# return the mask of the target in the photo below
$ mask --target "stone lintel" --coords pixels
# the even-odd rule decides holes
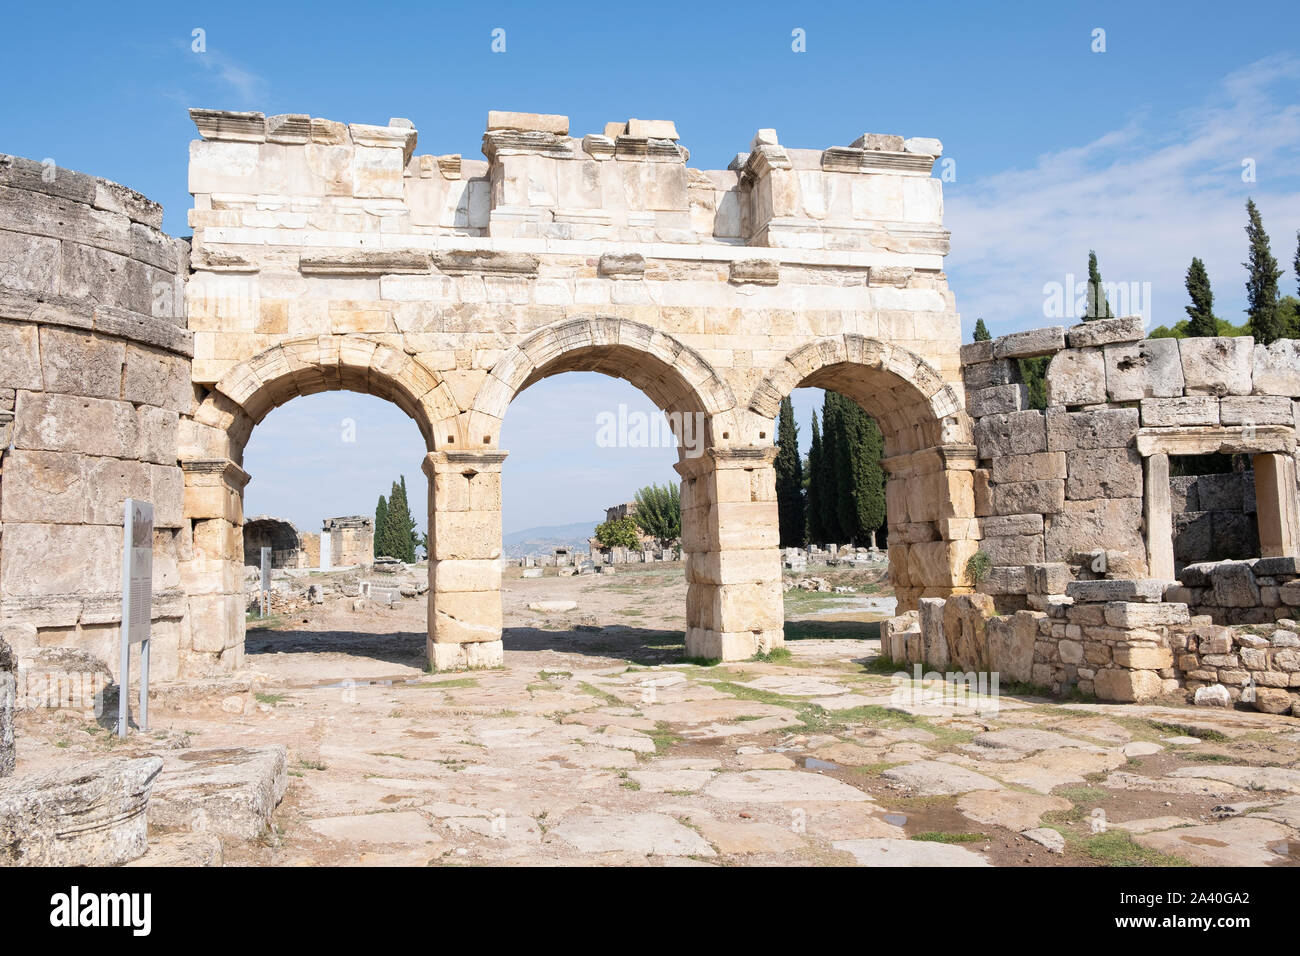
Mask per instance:
[[[417,143],[417,130],[407,126],[383,126],[364,124],[349,124],[348,127],[353,143],[359,146],[382,148],[401,148],[403,152],[403,163],[409,162]]]
[[[300,270],[303,275],[375,275],[398,274],[428,274],[431,270],[434,258],[430,252],[419,250],[340,250],[308,253],[300,256]]]
[[[490,130],[484,134],[482,145],[482,153],[491,162],[495,162],[500,157],[512,155],[541,155],[556,159],[574,159],[578,157],[573,147],[573,141],[567,137],[545,132],[504,129]]]
[[[856,173],[887,172],[928,176],[932,172],[935,157],[921,153],[912,153],[901,150],[895,151],[849,147],[830,147],[822,152],[821,168],[828,171]]]
[[[262,142],[266,141],[267,124],[264,114],[260,112],[228,111],[194,108],[188,110],[191,118],[203,139],[213,141]]]
[[[1136,448],[1141,455],[1148,456],[1155,454],[1182,455],[1279,453],[1294,454],[1296,447],[1296,434],[1294,429],[1284,425],[1234,426],[1186,426],[1162,428],[1139,428],[1136,438]]]
[[[978,454],[975,444],[953,444],[931,446],[915,451],[881,459],[881,464],[891,478],[901,478],[932,473],[945,470],[974,471],[978,463]]]
[[[540,114],[524,112],[490,110],[488,116],[487,131],[507,130],[525,132],[541,132],[561,136],[568,136],[570,125],[569,116],[554,114]]]
[[[435,263],[440,271],[449,275],[460,275],[478,273],[536,276],[539,268],[539,258],[532,254],[487,250],[478,251],[448,251],[436,255]]]

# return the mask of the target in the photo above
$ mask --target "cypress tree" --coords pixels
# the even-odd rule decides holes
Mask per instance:
[[[1218,334],[1217,321],[1213,314],[1213,296],[1209,278],[1202,260],[1194,257],[1187,271],[1185,285],[1193,305],[1184,307],[1188,315],[1187,335],[1191,337],[1212,337]]]
[[[1248,223],[1246,228],[1249,244],[1249,257],[1247,262],[1242,264],[1248,269],[1247,292],[1248,300],[1249,328],[1257,342],[1267,345],[1278,339],[1282,332],[1278,311],[1278,279],[1282,273],[1271,253],[1269,237],[1264,230],[1259,212],[1252,199],[1247,199]]]
[[[390,556],[387,546],[388,522],[388,506],[384,496],[380,495],[377,503],[373,531],[374,557]]]
[[[806,514],[809,543],[826,543],[825,529],[822,519],[822,487],[821,483],[823,446],[817,414],[814,409],[812,416],[811,429],[811,444],[808,459],[808,485],[806,507]]]
[[[841,411],[841,399],[838,393],[828,390],[824,394],[822,423],[823,427],[820,483],[821,491],[820,502],[822,527],[828,543],[843,543],[845,539],[841,524],[838,503],[840,485],[839,466],[841,458],[840,447],[843,441],[843,427]]]
[[[973,337],[973,341],[977,342],[990,340],[991,336],[981,316],[977,321],[974,330]]]
[[[885,524],[886,512],[884,471],[881,462],[883,451],[883,435],[874,419],[863,412],[865,438],[862,448],[862,479],[859,488],[859,524],[863,534],[863,540],[869,540],[872,546],[876,547],[876,532]]]
[[[837,444],[836,505],[843,544],[850,544],[862,539],[861,515],[859,509],[860,499],[860,487],[864,479],[862,452],[866,437],[863,421],[866,417],[857,403],[838,395],[840,429]]]
[[[407,502],[403,479],[401,483],[393,482],[388,503],[385,542],[388,552],[392,556],[409,563],[414,561],[414,523],[411,519]]]
[[[777,432],[778,453],[774,464],[779,521],[780,547],[801,547],[805,540],[805,510],[803,492],[803,470],[798,448],[798,436],[791,399],[787,397],[781,401]]]
[[[1113,317],[1104,290],[1095,252],[1090,249],[1089,256],[1087,295],[1084,318],[1085,321]]]

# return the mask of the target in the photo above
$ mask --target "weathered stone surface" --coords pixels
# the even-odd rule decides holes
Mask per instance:
[[[1041,514],[1054,514],[1062,510],[1066,496],[1066,483],[1056,478],[1036,481],[1018,482],[995,485],[992,490],[994,510],[1003,514],[1022,514],[1031,512]]]
[[[1213,593],[1213,604],[1222,607],[1254,607],[1260,604],[1260,592],[1250,565],[1243,562],[1221,562],[1214,565],[1208,573]]]
[[[1072,500],[1108,499],[1142,497],[1143,481],[1141,458],[1133,448],[1110,448],[1078,450],[1067,453],[1068,477],[1065,486],[1065,496]]]
[[[1132,580],[1112,580],[1100,579],[1071,581],[1066,585],[1065,594],[1080,603],[1137,602],[1160,603],[1166,582],[1152,579]]]
[[[286,749],[282,746],[186,751],[177,756],[168,758],[155,787],[149,810],[150,825],[203,832],[242,839],[255,839],[265,830],[287,787]]]
[[[1072,327],[1067,331],[1067,341],[1070,348],[1075,349],[1124,342],[1133,342],[1143,339],[1145,335],[1141,315],[1086,321]]]
[[[1059,797],[1007,790],[992,791],[975,791],[966,794],[959,799],[956,805],[959,812],[976,823],[992,826],[1000,826],[1018,832],[1038,826],[1042,816],[1047,813],[1068,811],[1072,806],[1069,801]]]
[[[1103,356],[1100,349],[1073,349],[1057,352],[1049,364],[1046,375],[1046,392],[1048,406],[1088,405],[1104,402],[1106,398],[1106,374]]]
[[[1025,358],[1052,354],[1059,351],[1065,347],[1065,331],[1063,327],[1056,326],[1013,333],[994,340],[994,354],[997,359]]]
[[[1231,706],[1231,697],[1226,687],[1220,684],[1207,685],[1196,689],[1194,696],[1194,703],[1199,706],[1227,708]]]
[[[1264,866],[1283,863],[1288,858],[1282,850],[1294,832],[1275,822],[1244,816],[1213,823],[1135,835],[1134,840],[1144,846],[1188,861],[1196,865],[1219,867],[1244,866]]]
[[[970,849],[955,845],[899,839],[874,838],[857,840],[839,841],[832,844],[834,848],[851,854],[861,866],[876,867],[985,867],[991,865],[986,859]]]
[[[1186,393],[1218,396],[1229,395],[1250,395],[1252,388],[1252,372],[1254,341],[1250,336],[1236,337],[1195,337],[1178,340]]]
[[[1073,412],[1051,410],[1046,414],[1047,434],[1047,448],[1054,452],[1088,449],[1124,447],[1131,442],[1139,427],[1139,410],[1134,408],[1113,409]]]
[[[1276,424],[1291,425],[1294,421],[1293,402],[1288,397],[1263,395],[1247,396],[1229,395],[1223,397],[1220,403],[1220,423],[1226,426]]]
[[[147,808],[152,788],[163,763],[158,757],[135,759],[116,759],[79,764],[49,772],[8,779],[0,783],[0,866],[114,866],[143,855],[147,848]]]
[[[1030,454],[1019,454],[993,457],[990,478],[995,483],[1023,482],[1050,479],[1065,479],[1067,475],[1067,461],[1065,453],[1053,451]]]
[[[1253,390],[1254,394],[1300,397],[1300,340],[1280,339],[1268,346],[1256,343],[1253,354]]]
[[[884,770],[882,777],[921,796],[953,795],[979,790],[1000,790],[1005,789],[1001,783],[984,775],[952,764],[939,761],[920,761]]]
[[[1019,384],[1008,384],[967,391],[967,408],[970,414],[977,418],[992,414],[999,414],[1022,411],[1029,407],[1028,391],[1027,386]]]
[[[816,800],[839,801],[865,801],[871,799],[865,793],[834,778],[799,771],[759,770],[749,772],[720,774],[704,790],[706,797],[727,802],[764,803]]]
[[[1187,396],[1185,397],[1142,399],[1140,404],[1141,424],[1145,427],[1183,426],[1194,425],[1215,425],[1219,423],[1219,401],[1213,396]]]
[[[548,831],[547,838],[561,840],[587,853],[601,853],[619,851],[636,853],[640,855],[713,857],[717,854],[699,834],[666,815],[655,813],[632,813],[634,814],[576,815],[566,817]]]
[[[1150,397],[1171,397],[1183,395],[1184,381],[1178,339],[1148,339],[1137,343],[1110,345],[1104,348],[1108,399],[1118,402],[1133,401]]]

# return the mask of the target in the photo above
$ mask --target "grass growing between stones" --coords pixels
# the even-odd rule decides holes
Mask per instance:
[[[1074,836],[1062,827],[1054,827],[1066,837],[1068,850],[1098,864],[1115,867],[1189,867],[1189,863],[1182,858],[1145,847],[1135,842],[1129,834],[1121,831],[1113,831],[1081,837]]]
[[[1195,737],[1206,742],[1226,742],[1230,740],[1228,736],[1218,731],[1205,727],[1153,720],[1148,722],[1152,729],[1158,733],[1168,736],[1184,736]]]
[[[399,684],[396,686],[417,689],[431,689],[446,690],[456,688],[480,687],[478,679],[466,677],[431,682],[425,681]]]
[[[597,698],[607,705],[616,706],[621,706],[624,702],[615,695],[593,685],[587,682],[579,682],[578,689],[587,694]]]
[[[955,844],[982,842],[990,840],[989,835],[982,833],[930,831],[912,835],[908,838],[913,841]]]
[[[792,659],[793,654],[788,648],[778,647],[766,652],[760,652],[751,657],[749,661],[763,663],[787,663]]]

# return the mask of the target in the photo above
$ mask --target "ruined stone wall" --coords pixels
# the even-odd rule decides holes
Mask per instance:
[[[962,347],[963,371],[978,457],[975,485],[979,546],[991,565],[977,589],[991,600],[986,606],[965,598],[921,602],[919,615],[889,624],[885,652],[907,662],[948,663],[962,670],[989,668],[1058,691],[1073,689],[1109,700],[1142,700],[1199,686],[1206,679],[1204,662],[1186,654],[1195,627],[1239,623],[1268,624],[1295,616],[1290,597],[1300,534],[1296,457],[1300,403],[1300,343],[1284,340],[1264,348],[1249,337],[1145,340],[1138,318],[1118,318],[1024,332]],[[1231,485],[1237,501],[1191,513],[1196,520],[1231,514],[1239,546],[1243,514],[1253,519],[1258,559],[1187,565],[1181,585],[1175,581],[1175,518],[1188,512],[1188,499],[1203,483],[1207,498]],[[1172,484],[1170,457],[1209,454],[1249,455],[1251,472]],[[1031,410],[1017,359],[1051,355],[1046,377],[1047,410]],[[1241,662],[1224,662],[1234,680]]]
[[[181,587],[181,567],[195,558],[183,503],[184,485],[177,452],[178,424],[194,403],[189,368],[194,347],[181,309],[189,246],[161,232],[162,209],[129,188],[54,166],[3,155],[0,160],[0,475],[0,626],[20,665],[49,653],[81,652],[117,671],[124,498],[135,497],[155,503],[152,663],[155,678],[174,679],[190,643],[186,596]]]

